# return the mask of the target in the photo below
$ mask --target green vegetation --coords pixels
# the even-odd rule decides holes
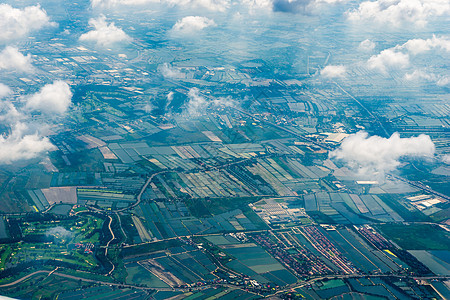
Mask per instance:
[[[434,222],[440,222],[446,220],[450,218],[450,208],[447,208],[430,215],[430,217]]]
[[[379,197],[384,202],[403,218],[405,221],[412,222],[428,222],[432,220],[427,216],[418,210],[413,206],[405,200],[403,195],[391,194],[380,194]]]
[[[165,250],[171,247],[175,247],[183,245],[183,242],[177,239],[173,239],[171,240],[161,241],[142,244],[132,246],[124,247],[122,251],[122,257],[133,256],[138,256],[158,251]]]
[[[22,229],[21,236],[9,240],[9,243],[0,244],[0,270],[5,270],[7,264],[15,266],[20,265],[31,265],[49,261],[69,267],[75,267],[87,271],[98,271],[99,264],[94,254],[99,244],[103,223],[103,219],[99,217],[85,214],[79,214],[77,219],[69,218],[56,218],[48,216],[39,220],[29,217],[27,221],[20,219],[14,220]],[[85,251],[87,242],[92,244],[89,247],[90,251]]]
[[[6,262],[7,262],[10,256],[13,252],[12,247],[6,245],[2,245],[1,247],[0,245],[0,271],[5,269]]]
[[[187,199],[186,198],[185,203],[189,210],[192,215],[198,218],[211,216],[210,212],[203,202],[199,199]]]
[[[247,206],[241,208],[241,211],[242,209],[244,215],[256,226],[257,230],[262,230],[269,229],[269,228],[265,222],[247,205]]]
[[[382,224],[375,226],[389,239],[390,239],[404,249],[409,250],[446,250],[450,249],[450,233],[436,225],[426,224],[413,224],[409,225],[397,224]]]
[[[127,266],[126,271],[128,275],[126,278],[126,282],[130,284],[139,285],[143,285],[154,288],[163,287],[161,288],[168,287],[168,285],[159,279],[154,275],[143,267],[139,265],[138,266],[128,267]]]
[[[212,198],[203,200],[205,206],[211,214],[215,214],[214,215],[222,213],[227,212],[234,209],[239,209],[243,210],[245,206],[247,208],[249,203],[253,203],[259,201],[262,197],[238,197],[234,198]]]
[[[346,285],[344,281],[340,279],[333,279],[329,280],[324,280],[317,283],[318,286],[321,290],[333,288],[344,286]]]
[[[21,299],[56,299],[61,292],[71,290],[85,289],[94,285],[93,283],[85,282],[80,280],[67,278],[56,275],[48,276],[48,272],[54,269],[42,267],[40,270],[45,269],[47,273],[38,273],[21,282],[20,284],[4,288],[0,288],[0,294]],[[58,272],[68,274],[79,277],[83,277],[89,279],[105,281],[109,281],[109,279],[105,277],[100,277],[94,274],[83,272],[71,271],[67,269],[63,269],[59,268]],[[24,272],[20,272],[2,283],[11,282],[32,273],[37,269],[32,268]]]
[[[418,161],[407,165],[403,168],[401,170],[404,176],[409,180],[415,181],[419,181],[424,184],[430,186],[434,190],[443,194],[447,194],[450,189],[450,184],[447,176],[437,175],[431,172],[435,165],[431,165],[425,161]]]
[[[325,214],[319,211],[310,211],[312,212],[308,212],[308,214],[310,217],[314,219],[314,221],[320,224],[332,224],[336,223],[335,221]]]
[[[80,192],[93,192],[106,193],[119,194],[123,194],[123,191],[110,190],[102,189],[94,189],[82,188],[78,188],[77,191]]]

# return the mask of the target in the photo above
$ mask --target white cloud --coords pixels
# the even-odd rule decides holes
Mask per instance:
[[[327,5],[339,3],[347,1],[348,0],[271,0],[272,4],[272,10],[276,12],[299,13],[311,12],[321,7],[321,5]]]
[[[440,78],[439,78],[437,82],[435,83],[439,86],[446,86],[450,87],[450,76],[444,76]]]
[[[432,156],[435,151],[435,146],[429,136],[421,134],[417,137],[401,138],[399,134],[395,132],[389,139],[377,136],[373,136],[369,137],[367,132],[359,132],[349,136],[344,140],[339,148],[330,153],[330,157],[342,160],[350,167],[358,170],[363,174],[385,173],[396,169],[400,164],[399,159],[403,157],[421,157]]]
[[[207,108],[213,108],[218,109],[216,108],[232,107],[237,105],[236,101],[235,101],[230,97],[224,97],[216,98],[209,100],[202,96],[198,88],[191,88],[188,93],[188,101],[186,104],[185,114],[191,117],[198,117],[206,113]],[[171,102],[173,98],[173,94],[168,94],[168,102]]]
[[[172,7],[179,7],[183,9],[203,10],[223,12],[230,6],[231,0],[91,0],[92,7],[106,7],[110,8],[120,6],[141,6],[151,4],[159,4],[166,5]]]
[[[0,123],[8,127],[9,134],[4,134],[0,135],[0,164],[9,164],[15,161],[19,160],[35,158],[48,151],[55,149],[47,137],[42,135],[42,131],[45,130],[46,125],[42,125],[22,122],[25,120],[30,120],[30,116],[25,115],[20,111],[9,101],[0,101]]]
[[[448,76],[436,75],[437,74],[427,72],[423,70],[414,70],[414,71],[410,73],[406,73],[404,77],[406,81],[417,82],[431,82],[439,86],[446,86],[450,85],[450,76],[446,75]]]
[[[450,52],[450,40],[446,37],[436,37],[434,34],[433,37],[429,39],[412,39],[402,44],[383,50],[379,54],[371,56],[367,62],[367,67],[370,69],[377,70],[383,73],[387,73],[391,69],[403,69],[410,66],[414,67],[410,60],[414,61],[415,57],[419,55],[429,55],[434,54],[438,51],[443,52]],[[418,81],[420,80],[433,81],[442,86],[447,85],[448,76],[440,76],[420,70],[410,70],[410,72],[404,74],[404,78],[409,81]],[[432,52],[431,54],[427,52]]]
[[[213,11],[224,12],[230,5],[230,0],[163,0],[162,2],[168,4],[172,6],[179,6],[183,8],[187,8],[194,9],[197,11],[203,9],[210,10],[208,11]]]
[[[423,81],[421,80],[433,81],[437,80],[436,75],[431,73],[428,73],[424,71],[420,70],[415,70],[411,73],[406,73],[405,75],[405,79],[409,81]]]
[[[11,132],[8,136],[0,135],[0,164],[9,164],[15,161],[19,160],[36,158],[42,154],[52,150],[55,150],[56,148],[47,137],[43,137],[37,132],[30,132],[30,128],[25,123],[18,122],[11,127]]]
[[[184,74],[177,69],[173,67],[166,63],[163,64],[158,66],[158,70],[164,77],[169,78],[183,78],[184,76]]]
[[[170,106],[174,98],[174,91],[173,93],[172,91],[168,93],[166,98],[167,100],[166,104],[165,105],[165,111],[168,111],[169,110],[169,106]]]
[[[192,117],[197,117],[204,113],[208,105],[206,99],[202,96],[197,88],[191,88],[188,93],[188,97],[187,110],[188,115]]]
[[[320,75],[326,78],[341,78],[346,76],[346,71],[347,73],[346,67],[342,65],[329,65],[327,66],[321,70]]]
[[[7,96],[12,93],[11,89],[6,85],[1,83],[0,84],[0,99],[1,99]]]
[[[91,0],[91,7],[108,8],[113,8],[123,6],[133,7],[134,6],[141,6],[153,4],[157,4],[167,6],[171,8],[177,8],[194,12],[210,11],[211,12],[224,12],[231,8],[241,5],[247,8],[252,13],[256,11],[261,12],[270,12],[274,11],[279,12],[287,12],[291,13],[306,12],[310,12],[323,6],[349,1],[347,0]]]
[[[155,108],[155,107],[152,103],[148,102],[150,103],[146,103],[143,108],[143,110],[147,113],[151,113]]]
[[[359,44],[358,49],[359,50],[365,52],[372,52],[376,46],[374,42],[368,39],[366,39]]]
[[[367,62],[368,68],[377,70],[383,73],[387,73],[388,69],[392,69],[403,68],[407,67],[410,63],[409,59],[409,55],[402,52],[396,51],[391,48],[381,51],[379,54],[371,56]]]
[[[230,97],[221,97],[213,100],[213,102],[214,106],[219,107],[233,107],[237,105],[236,101],[229,96]]]
[[[0,101],[0,121],[3,125],[7,126],[6,125],[10,126],[20,121],[25,118],[25,117],[22,113],[18,111],[14,105],[11,102],[7,101]]]
[[[8,4],[0,4],[0,40],[2,41],[15,39],[23,37],[29,34],[30,32],[38,30],[45,26],[55,25],[55,23],[50,22],[48,15],[39,5],[26,7],[22,9],[14,8]]]
[[[66,112],[71,103],[72,93],[68,84],[63,81],[58,80],[52,84],[48,84],[43,87],[40,91],[33,95],[27,98],[26,108],[30,110],[37,110],[47,114],[61,114]]]
[[[19,110],[11,101],[0,101],[0,123],[8,129],[4,133],[0,135],[0,164],[10,164],[16,161],[30,159],[38,157],[49,151],[57,149],[46,136],[48,125],[52,118],[48,118],[43,122],[33,121],[33,115],[29,113],[36,109],[43,110],[46,114],[55,113],[59,114],[67,108],[67,102],[70,102],[71,93],[67,84],[61,81],[57,81],[52,84],[47,85],[42,88],[40,92],[25,98],[28,102]],[[0,83],[0,97],[4,97],[11,93],[10,89],[6,86]]]
[[[272,10],[273,5],[273,1],[271,0],[242,0],[242,3],[248,7],[249,7],[250,11],[253,11],[258,9],[271,10]]]
[[[89,21],[89,25],[95,29],[81,35],[79,39],[81,41],[92,41],[97,43],[97,45],[104,46],[108,46],[115,43],[120,42],[126,42],[132,39],[120,28],[116,27],[114,23],[107,24],[105,15],[100,15],[97,19],[91,18]]]
[[[161,1],[157,0],[91,0],[91,6],[94,7],[105,7],[126,6],[133,6],[144,5],[152,3],[158,3]]]
[[[415,55],[429,51],[434,49],[438,50],[442,50],[450,53],[450,40],[446,37],[436,37],[434,34],[431,39],[413,39],[409,40],[401,46],[397,46],[396,48],[401,49],[405,49],[412,54]]]
[[[30,54],[24,55],[16,48],[11,46],[8,46],[0,52],[0,69],[12,69],[23,72],[29,72],[33,71],[33,67],[31,63],[32,59]]]
[[[175,32],[186,34],[188,34],[200,31],[207,27],[214,26],[216,25],[214,21],[205,17],[197,16],[187,16],[182,19],[177,21],[175,25],[173,26],[172,31]]]
[[[383,25],[404,26],[409,24],[413,24],[417,26],[424,26],[431,19],[435,17],[447,15],[450,11],[450,2],[447,0],[377,0],[375,1],[365,1],[361,3],[358,8],[347,12],[347,15],[350,20],[357,21],[363,21]]]
[[[443,155],[441,160],[446,164],[450,165],[450,154],[445,154],[447,155]]]
[[[347,0],[317,0],[314,2],[318,3],[333,4],[342,3],[347,2]]]

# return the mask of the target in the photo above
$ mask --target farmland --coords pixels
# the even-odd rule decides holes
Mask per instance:
[[[448,60],[449,49],[448,0],[370,0],[348,1],[326,0],[61,0],[23,1],[3,0],[0,9],[0,295],[23,299],[151,299],[440,299],[449,294],[450,204],[450,120]]]

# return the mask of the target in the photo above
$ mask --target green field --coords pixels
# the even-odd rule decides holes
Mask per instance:
[[[87,243],[98,244],[100,241],[100,233],[104,220],[98,217],[82,214],[77,220],[69,219],[44,219],[37,221],[30,221],[18,220],[22,233],[21,241],[11,243],[7,243],[0,245],[0,270],[4,269],[6,264],[15,265],[32,261],[43,261],[52,260],[75,265],[79,268],[87,271],[98,267],[98,262],[93,253],[84,253],[84,246],[77,248],[74,244],[79,243],[85,244]],[[91,249],[94,253],[95,246]]]
[[[436,225],[426,224],[413,224],[409,225],[397,224],[384,224],[375,226],[389,239],[390,239],[404,249],[409,250],[446,250],[450,249],[450,233]]]
[[[59,294],[64,291],[69,290],[85,289],[93,285],[92,283],[85,282],[73,279],[70,279],[57,276],[52,276],[48,277],[47,274],[38,274],[31,277],[24,281],[20,284],[5,288],[0,288],[0,295],[7,295],[19,299],[57,299]]]
[[[140,285],[145,285],[149,287],[158,288],[169,287],[168,285],[159,279],[154,275],[141,266],[137,266],[127,267],[126,270],[128,275],[126,279],[127,284]]]
[[[405,200],[403,195],[387,194],[379,194],[380,199],[402,217],[405,221],[410,222],[428,222],[432,220],[417,209],[411,204]]]
[[[262,248],[252,243],[246,244],[230,244],[222,246],[224,252],[237,259],[228,262],[226,265],[236,271],[251,277],[262,283],[272,282],[278,285],[282,286],[293,283],[297,281],[296,277],[294,276],[281,265],[276,259],[271,256]]]
[[[320,285],[319,283],[316,284],[320,287],[319,288],[323,290],[324,289],[336,288],[337,287],[344,286],[346,285],[344,281],[340,279],[331,279],[333,280],[320,281]]]
[[[165,250],[171,247],[175,247],[183,245],[184,244],[180,241],[175,239],[173,240],[161,241],[149,243],[142,244],[123,248],[122,253],[123,257],[132,256],[137,256],[141,255],[158,251]]]

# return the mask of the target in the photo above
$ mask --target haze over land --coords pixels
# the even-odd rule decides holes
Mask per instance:
[[[26,299],[87,298],[105,294],[115,298],[161,299],[179,297],[256,299],[275,295],[283,299],[357,297],[365,299],[372,296],[407,299],[445,298],[449,292],[450,158],[450,79],[448,63],[450,57],[449,2],[444,0],[243,0],[96,0],[66,1],[46,0],[38,2],[3,1],[0,13],[0,295]]]

